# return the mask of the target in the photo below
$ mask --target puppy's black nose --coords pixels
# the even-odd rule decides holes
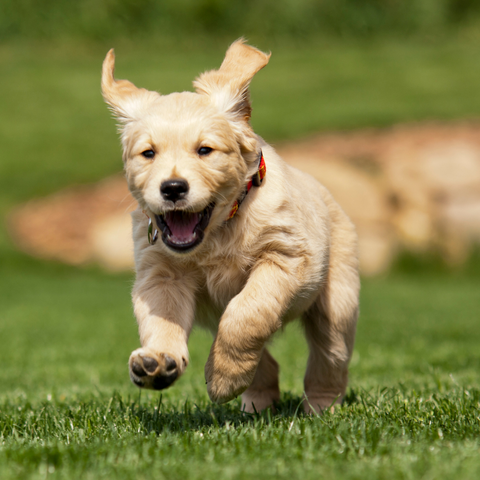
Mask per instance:
[[[173,179],[164,182],[161,184],[160,189],[162,195],[165,200],[169,200],[175,203],[177,201],[183,199],[186,195],[189,189],[188,182],[182,179]]]

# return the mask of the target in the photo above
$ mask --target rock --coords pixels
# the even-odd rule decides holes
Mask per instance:
[[[131,268],[133,264],[133,255],[129,263],[125,261],[126,244],[131,235],[125,227],[127,222],[131,222],[129,212],[135,209],[137,204],[129,193],[125,180],[122,176],[113,176],[94,185],[68,188],[45,198],[34,200],[16,208],[8,217],[9,230],[14,240],[21,249],[32,255],[76,265],[85,264],[95,260],[114,269],[116,264]],[[105,240],[105,231],[110,231],[112,236],[111,241]],[[127,233],[126,240],[119,240],[119,236],[124,236],[121,229]],[[103,246],[106,242],[111,244],[110,253]],[[112,258],[116,251],[120,256],[117,261]],[[119,242],[124,246],[118,248]]]
[[[90,230],[88,243],[91,245],[92,253],[92,258],[108,270],[112,271],[133,270],[134,265],[133,256],[134,249],[132,235],[132,220],[130,214],[124,213],[117,213],[103,218],[95,223]]]

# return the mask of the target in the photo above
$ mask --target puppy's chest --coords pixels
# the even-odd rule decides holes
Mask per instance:
[[[215,306],[224,309],[232,298],[238,294],[243,288],[248,278],[248,273],[250,269],[248,262],[241,258],[236,256],[220,257],[213,262],[203,265],[204,283],[204,292],[208,295]]]
[[[227,261],[219,265],[211,265],[204,267],[204,272],[203,285],[197,295],[196,310],[195,318],[197,323],[206,328],[214,332],[217,330],[220,319],[226,307],[232,298],[238,294],[243,288],[247,280],[248,276],[246,272],[236,266],[231,264]]]

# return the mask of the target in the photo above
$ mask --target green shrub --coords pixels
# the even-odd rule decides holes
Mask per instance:
[[[3,0],[0,4],[0,40],[17,37],[40,38],[76,37],[99,40],[126,35],[165,35],[182,37],[201,34],[208,36],[224,35],[273,36],[293,36],[301,38],[316,36],[354,37],[369,37],[381,34],[440,34],[451,29],[461,29],[474,22],[480,23],[480,3],[476,0],[162,0],[41,0]]]

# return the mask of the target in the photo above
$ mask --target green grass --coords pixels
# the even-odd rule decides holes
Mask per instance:
[[[272,350],[281,365],[282,398],[276,415],[243,415],[236,400],[225,406],[213,406],[208,399],[202,373],[212,339],[204,331],[195,330],[190,341],[191,363],[183,379],[164,393],[140,392],[128,380],[127,363],[129,353],[139,344],[130,300],[131,274],[110,275],[93,268],[78,269],[30,259],[14,250],[4,227],[0,227],[0,479],[42,478],[145,478],[188,479],[204,478],[458,479],[480,479],[480,294],[480,268],[473,262],[469,272],[451,274],[427,264],[408,261],[387,278],[363,280],[360,317],[347,401],[333,416],[305,417],[299,408],[307,350],[300,329],[294,323],[273,341]],[[275,143],[323,129],[345,129],[433,118],[449,119],[480,116],[478,46],[471,44],[354,46],[339,44],[314,48],[275,50],[270,65],[253,81],[254,125],[258,132]],[[92,182],[121,169],[120,152],[113,125],[99,92],[99,66],[108,47],[70,45],[34,47],[20,44],[0,46],[1,75],[0,80],[0,142],[3,150],[0,165],[0,217],[18,203],[74,183]],[[166,92],[190,88],[192,78],[202,70],[220,65],[225,44],[206,51],[162,50],[157,46],[121,44],[117,47],[119,77],[127,77],[142,86]]]
[[[11,466],[8,473],[0,467],[1,478],[20,478],[28,471],[33,478],[88,478],[155,478],[178,479],[227,478],[383,478],[388,479],[419,478],[478,478],[478,419],[474,413],[480,399],[479,391],[465,390],[446,395],[424,390],[413,395],[406,395],[399,391],[386,389],[373,395],[364,394],[360,402],[345,408],[333,415],[327,414],[323,418],[295,415],[294,401],[284,401],[277,416],[245,417],[234,407],[212,407],[208,405],[188,403],[178,409],[165,403],[142,405],[118,395],[71,404],[63,402],[45,402],[35,412],[30,405],[11,403],[5,429],[15,440],[7,442],[2,453]],[[454,421],[456,425],[454,431],[450,426]]]
[[[128,381],[127,356],[139,344],[129,299],[130,275],[113,276],[94,270],[82,270],[25,260],[21,269],[8,266],[0,284],[4,297],[0,307],[2,348],[0,352],[0,478],[165,478],[334,478],[342,479],[477,478],[480,473],[480,360],[479,341],[480,280],[479,276],[417,275],[394,274],[387,279],[363,281],[362,306],[347,402],[332,416],[306,418],[299,409],[306,356],[304,342],[299,327],[291,325],[273,341],[272,351],[281,363],[282,400],[276,415],[251,416],[242,414],[237,400],[223,407],[209,404],[202,372],[211,341],[205,332],[195,331],[190,341],[191,363],[184,377],[167,392],[141,392]]]

